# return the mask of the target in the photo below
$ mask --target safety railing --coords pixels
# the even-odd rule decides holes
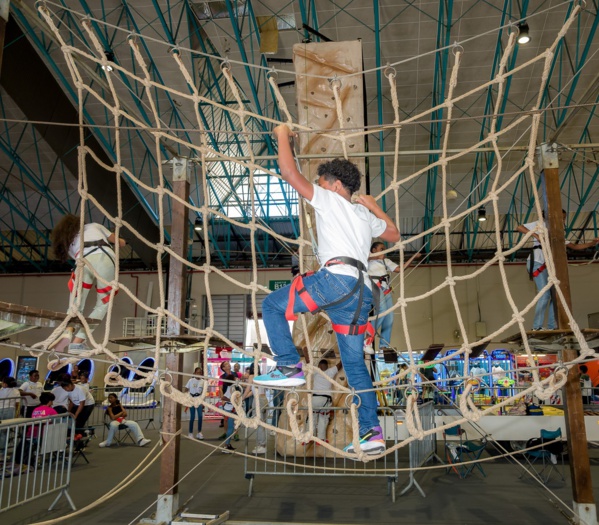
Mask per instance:
[[[374,477],[383,477],[387,479],[387,491],[395,502],[395,488],[397,481],[397,470],[399,466],[399,456],[397,451],[367,463],[357,462],[313,442],[307,443],[299,443],[295,439],[280,433],[273,435],[265,431],[264,444],[265,453],[252,455],[256,441],[256,430],[246,428],[245,450],[246,454],[244,464],[245,476],[250,483],[247,495],[252,496],[254,477],[263,475]],[[326,410],[331,412],[328,434],[333,438],[336,447],[342,448],[352,441],[349,410],[343,407],[331,407]],[[398,442],[397,427],[393,411],[383,407],[379,412],[382,429],[387,441],[387,447]],[[286,412],[280,408],[270,408],[275,414],[275,421],[279,422],[279,429],[290,430]],[[308,408],[302,407],[300,411],[306,411]]]
[[[22,399],[19,395],[18,397],[12,397],[0,398],[0,422],[8,419],[12,419],[18,416],[20,411],[20,407],[22,404]]]
[[[443,462],[436,452],[437,446],[436,433],[431,433],[418,440],[414,440],[409,443],[409,453],[410,471],[408,484],[399,495],[404,495],[414,486],[424,498],[426,495],[422,488],[415,478],[416,469],[425,465],[430,461],[437,460],[441,463]],[[418,407],[419,416],[423,431],[427,431],[435,428],[435,410],[433,402],[426,402]],[[405,418],[403,411],[395,411],[396,424],[400,422]]]
[[[2,470],[0,480],[0,513],[50,494],[59,492],[48,510],[52,510],[63,494],[74,511],[75,506],[68,492],[70,481],[73,452],[73,440],[75,432],[75,421],[70,414],[62,415],[31,419],[21,418],[4,421],[0,426],[0,440],[2,459],[0,463]]]

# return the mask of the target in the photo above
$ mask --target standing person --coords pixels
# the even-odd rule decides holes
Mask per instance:
[[[254,400],[253,407],[257,407],[257,402],[255,401],[257,398],[260,406],[260,412],[259,417],[261,421],[266,421],[269,409],[268,401],[264,387],[260,387],[253,383],[253,380],[255,376],[255,365],[253,362],[248,369],[247,385],[243,394],[243,398],[245,401],[250,400]],[[250,453],[255,455],[260,454],[266,454],[267,450],[266,445],[267,443],[265,426],[258,425],[256,432],[256,445]],[[255,412],[256,408],[253,409]]]
[[[32,418],[32,413],[35,408],[40,405],[40,396],[43,390],[43,384],[39,381],[40,375],[38,370],[31,370],[29,373],[29,381],[23,383],[20,388],[20,393],[23,398],[25,411],[24,412],[25,417]]]
[[[220,366],[222,373],[219,380],[219,395],[222,405],[226,403],[225,395],[230,385],[238,379],[236,375],[232,372],[231,367],[231,361],[223,361]],[[224,416],[220,423],[220,427],[224,427],[227,423],[228,417]],[[225,433],[219,438],[223,438],[226,436],[226,430]]]
[[[7,376],[7,377],[2,378],[2,388],[0,388],[0,420],[11,419],[16,416],[16,405],[22,395],[17,387],[17,383],[14,377]]]
[[[69,393],[62,387],[62,383],[67,383],[71,380],[69,374],[63,374],[58,381],[54,386],[51,392],[54,396],[53,407],[58,414],[68,413],[69,407],[70,402],[69,397]]]
[[[70,410],[76,420],[75,424],[75,428],[79,430],[83,429],[93,410],[95,405],[95,401],[89,390],[85,390],[78,385],[74,384],[70,381],[61,382],[61,386],[68,394],[69,399],[72,405]]]
[[[235,362],[233,366],[233,373],[237,375],[238,379],[242,379],[243,375],[241,371],[241,368],[240,363]]]
[[[234,392],[242,392],[242,390],[238,383],[240,379],[233,373],[228,376],[228,378],[223,382],[225,391],[222,399],[224,402],[223,409],[231,414],[235,414],[234,406],[231,402],[231,399]],[[233,417],[228,417],[227,422],[225,438],[226,438],[222,452],[229,454],[234,452],[235,448],[230,443],[231,437],[233,436],[235,429],[235,421]]]
[[[202,393],[204,388],[205,382],[200,376],[202,372],[202,368],[198,367],[194,371],[194,377],[190,378],[184,388],[184,392],[189,392],[190,396],[195,397],[199,397]],[[188,437],[194,440],[194,435],[193,430],[196,413],[197,413],[198,423],[197,425],[198,431],[196,436],[199,441],[205,439],[202,433],[203,413],[203,405],[199,405],[198,407],[190,406],[189,408],[190,412],[189,431]]]
[[[312,415],[314,419],[314,427],[316,431],[316,437],[323,441],[326,441],[326,433],[330,417],[330,411],[328,408],[332,406],[332,384],[319,374],[315,374],[313,382],[312,404],[313,408]],[[317,367],[328,377],[333,379],[343,367],[341,360],[336,365],[329,367],[327,359],[321,359]]]
[[[379,253],[385,249],[385,244],[380,241],[375,241],[370,248],[370,256],[368,260],[368,274],[374,281],[380,289],[380,302],[378,310],[379,314],[374,327],[375,331],[379,333],[379,348],[386,348],[391,346],[391,337],[394,319],[393,311],[385,315],[380,315],[388,310],[393,306],[392,289],[390,285],[390,273],[400,273],[401,269],[399,265]],[[417,252],[403,264],[405,270],[419,254]],[[366,353],[373,353],[372,347],[365,346]]]
[[[111,446],[114,436],[120,425],[123,425],[132,431],[135,443],[139,446],[142,447],[148,444],[151,440],[144,437],[143,433],[138,423],[127,419],[127,413],[120,403],[116,394],[112,393],[108,395],[109,405],[106,410],[106,415],[110,418],[109,429],[107,439],[98,445],[103,448]]]
[[[548,283],[548,274],[542,249],[539,235],[533,232],[533,249],[532,253],[527,260],[527,266],[530,277],[534,282],[539,293]],[[546,309],[548,313],[547,330],[557,330],[556,311],[552,290],[548,289],[543,294],[538,301],[535,308],[535,314],[533,324],[533,330],[543,330]],[[572,243],[566,240],[566,247],[573,250],[580,251],[590,248],[599,244],[599,238],[596,238],[591,241],[586,243]],[[519,225],[516,229],[519,233],[526,234],[537,227],[539,221]],[[563,222],[566,223],[566,212],[562,209]],[[543,212],[543,221],[545,221],[545,212]]]
[[[281,177],[312,205],[315,211],[321,269],[312,275],[298,276],[291,284],[268,295],[263,302],[263,317],[277,366],[272,372],[255,378],[254,383],[269,386],[297,386],[305,384],[304,374],[300,366],[300,357],[291,336],[288,320],[295,318],[295,314],[322,309],[328,314],[335,330],[339,349],[350,387],[359,392],[359,429],[361,449],[367,453],[377,454],[385,450],[385,442],[377,414],[377,402],[371,379],[363,359],[364,333],[372,301],[372,293],[369,280],[364,278],[367,268],[369,248],[373,238],[377,237],[390,242],[397,242],[401,236],[393,222],[378,205],[372,196],[358,195],[352,203],[352,197],[360,188],[361,174],[357,167],[347,160],[337,159],[318,166],[318,184],[312,184],[297,169],[290,144],[292,133],[286,125],[279,125],[274,130],[278,143],[278,159]],[[355,452],[351,443],[345,451]]]
[[[588,373],[588,366],[583,364],[578,366],[581,374],[580,379],[581,390],[582,398],[583,405],[590,405],[592,401],[592,382],[590,377]]]
[[[52,232],[52,247],[55,255],[59,261],[66,262],[69,258],[76,259],[81,256],[87,261],[83,269],[80,308],[83,312],[89,291],[96,282],[97,298],[95,306],[88,318],[102,321],[106,315],[110,298],[112,287],[108,282],[114,280],[115,274],[115,254],[111,245],[118,242],[121,247],[125,246],[125,240],[118,238],[105,227],[96,223],[85,224],[83,231],[83,251],[80,233],[80,218],[68,213],[61,219]],[[83,328],[76,334],[69,346],[70,353],[79,353],[86,350],[85,342],[87,336]],[[75,273],[72,273],[69,283],[70,297],[69,306],[73,305],[76,299],[77,290],[75,286]],[[98,282],[90,267],[94,269],[103,280]]]

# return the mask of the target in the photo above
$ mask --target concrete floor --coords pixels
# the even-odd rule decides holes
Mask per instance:
[[[444,469],[419,473],[416,478],[428,497],[423,498],[418,491],[412,490],[403,497],[398,494],[407,483],[407,473],[400,473],[396,503],[387,495],[387,478],[363,478],[308,476],[280,476],[262,475],[255,477],[252,497],[248,497],[249,481],[244,478],[244,457],[217,452],[209,456],[212,448],[183,438],[181,453],[181,478],[200,461],[205,461],[180,483],[180,501],[191,513],[218,514],[230,510],[230,523],[260,523],[407,524],[455,525],[507,523],[522,524],[556,524],[569,522],[561,511],[556,496],[569,504],[571,499],[570,482],[553,481],[549,486],[554,496],[529,478],[519,479],[519,469],[502,458],[483,465],[488,477],[475,474],[463,480]],[[144,449],[129,445],[104,449],[98,447],[99,439],[93,440],[86,451],[90,465],[79,459],[73,468],[70,494],[78,509],[89,505],[122,480],[150,451],[158,436],[158,430],[148,430],[145,435],[154,441]],[[159,460],[142,478],[93,510],[72,519],[62,519],[59,523],[118,524],[136,523],[139,516],[150,517],[158,491]],[[52,512],[46,511],[55,496],[46,497],[1,514],[0,522],[13,525],[28,524],[68,515],[70,509],[64,497]],[[595,498],[599,499],[599,450],[590,449]],[[204,433],[209,443],[217,444],[222,431],[215,420],[204,423]],[[243,450],[243,440],[235,445],[238,450]],[[566,465],[566,480],[570,476]]]

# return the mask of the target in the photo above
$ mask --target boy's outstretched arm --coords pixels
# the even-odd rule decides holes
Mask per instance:
[[[303,197],[310,201],[313,197],[314,193],[314,189],[312,185],[297,169],[290,143],[290,137],[295,135],[287,125],[282,124],[273,129],[273,133],[277,139],[278,147],[278,162],[282,178],[287,182]]]
[[[375,199],[375,198],[369,195],[359,195],[356,199],[357,203],[361,204],[370,210],[376,217],[385,221],[387,226],[386,229],[379,237],[383,240],[394,243],[400,240],[400,233],[391,218],[380,208]]]

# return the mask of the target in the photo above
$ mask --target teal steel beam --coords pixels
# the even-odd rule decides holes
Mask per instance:
[[[443,103],[445,98],[445,88],[447,76],[449,49],[452,22],[453,0],[440,0],[438,13],[436,42],[435,65],[431,106],[435,107]],[[429,169],[426,178],[427,182],[423,226],[424,230],[431,228],[434,223],[436,188],[438,177],[438,166]],[[429,147],[432,151],[440,148],[443,130],[443,107],[431,112],[431,119],[429,139]],[[431,237],[429,233],[423,240],[426,252],[430,252],[430,243]],[[431,154],[428,159],[429,165],[439,160],[439,154]]]

